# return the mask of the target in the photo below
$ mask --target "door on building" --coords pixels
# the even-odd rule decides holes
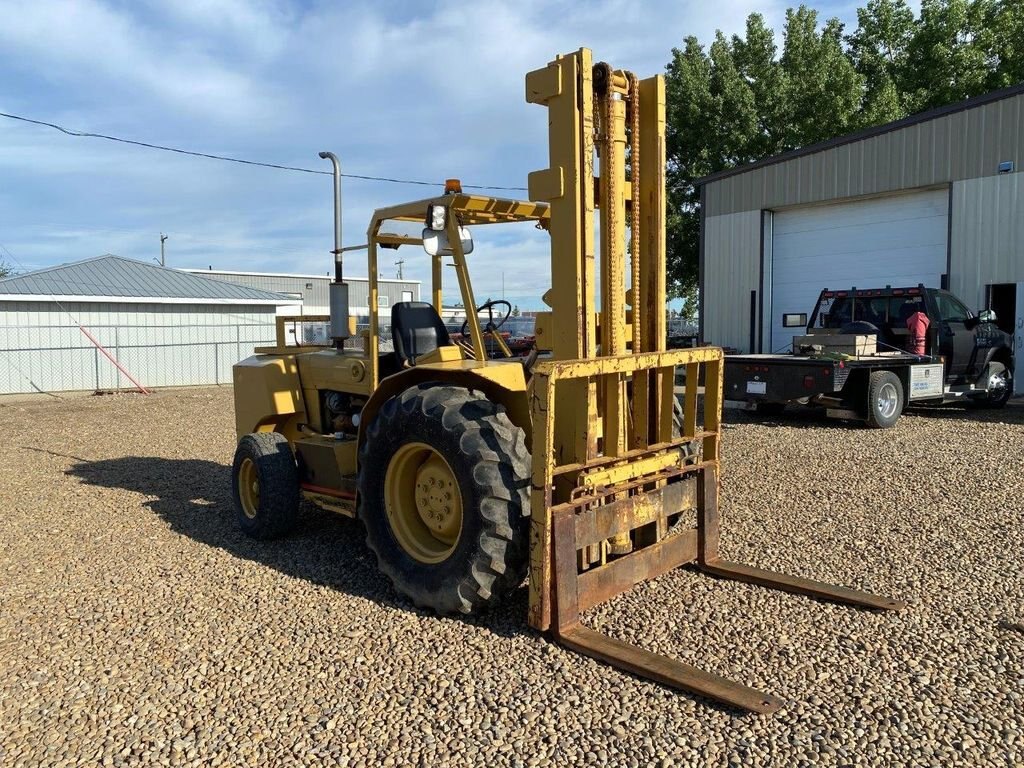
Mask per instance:
[[[1014,355],[1015,367],[1018,360],[1024,359],[1024,282],[1016,283],[1016,299],[1014,317],[1015,317],[1014,336]],[[1024,394],[1024,382],[1017,376],[1015,371],[1014,379],[1015,394],[1020,395]]]
[[[1024,283],[989,284],[986,289],[987,300],[985,305],[996,313],[998,327],[1013,337],[1014,354],[1018,369],[1024,352]],[[1024,382],[1014,375],[1014,386],[1016,395],[1024,394]]]
[[[1018,283],[1005,283],[1003,284],[994,284],[987,286],[987,295],[986,308],[993,310],[997,317],[997,326],[1005,332],[1012,335],[1016,333],[1017,299]]]
[[[771,287],[766,297],[770,307],[770,321],[765,317],[763,351],[789,350],[794,335],[803,333],[802,329],[786,322],[786,318],[810,313],[820,291],[824,289],[913,286],[923,283],[929,287],[940,288],[947,263],[949,189],[940,189],[775,212],[772,225],[770,277],[767,273],[765,281]]]

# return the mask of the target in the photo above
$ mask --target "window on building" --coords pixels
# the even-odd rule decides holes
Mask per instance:
[[[409,302],[413,301],[413,291],[402,291],[401,296],[401,302]]]
[[[807,323],[807,313],[788,313],[783,315],[783,327],[787,328],[796,327],[804,327]]]

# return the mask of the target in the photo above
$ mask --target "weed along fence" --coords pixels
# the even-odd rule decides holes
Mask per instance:
[[[146,388],[171,386],[224,384],[232,382],[232,365],[251,354],[254,347],[274,343],[274,310],[254,312],[249,307],[226,307],[215,313],[168,313],[163,306],[159,312],[133,312],[122,316],[122,323],[88,323],[87,312],[76,318],[83,326],[76,325],[66,313],[45,313],[62,322],[10,322],[8,313],[0,311],[0,394],[43,392],[137,389],[131,378]],[[124,373],[111,359],[117,360]]]

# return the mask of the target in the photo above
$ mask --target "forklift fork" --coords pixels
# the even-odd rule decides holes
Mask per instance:
[[[550,631],[556,640],[571,649],[643,677],[751,712],[771,713],[783,704],[777,697],[592,630],[581,623],[581,612],[681,565],[691,564],[706,573],[812,597],[877,610],[896,610],[905,606],[901,601],[722,560],[719,556],[718,453],[720,408],[721,350],[708,348],[632,356],[540,363],[534,371],[534,477],[531,545],[530,624],[537,629]],[[600,457],[587,462],[558,466],[553,455],[555,388],[560,381],[646,373],[656,380],[666,371],[683,364],[694,375],[699,363],[704,363],[710,400],[705,402],[705,423],[699,432],[696,427],[696,377],[689,380],[686,414],[680,436],[615,457]],[[696,509],[696,525],[684,531],[670,530],[682,511]],[[613,558],[607,542],[629,536],[633,551]],[[703,445],[699,457],[687,448],[696,440]],[[588,553],[601,552],[593,563]]]

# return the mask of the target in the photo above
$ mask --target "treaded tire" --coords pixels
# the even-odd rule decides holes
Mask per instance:
[[[512,423],[502,406],[487,399],[482,393],[440,384],[424,384],[410,389],[386,402],[370,425],[360,453],[358,516],[364,523],[368,548],[375,553],[379,570],[389,578],[395,589],[421,607],[443,614],[472,614],[497,604],[524,581],[528,564],[530,459],[523,430]],[[385,510],[385,480],[389,463],[402,444],[425,443],[441,454],[457,478],[462,498],[462,527],[451,554],[438,563],[424,563],[414,558],[399,544]]]
[[[254,538],[263,540],[281,537],[292,531],[297,523],[299,503],[299,489],[298,474],[292,450],[286,438],[278,432],[247,434],[240,440],[235,453],[232,472],[232,486],[234,506],[239,526],[243,532]],[[240,476],[243,465],[247,460],[252,462],[259,485],[258,503],[253,516],[246,514],[240,495]]]
[[[893,427],[899,419],[905,404],[905,397],[902,384],[898,376],[890,371],[873,371],[870,375],[867,388],[867,425],[873,428],[884,429]],[[895,407],[890,414],[880,404],[880,398],[892,392],[891,386],[895,389]]]

